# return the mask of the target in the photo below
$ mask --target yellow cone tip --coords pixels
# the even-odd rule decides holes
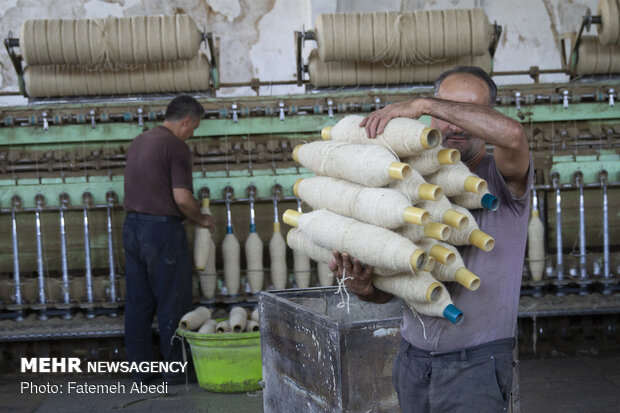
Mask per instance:
[[[293,191],[295,196],[298,197],[299,197],[299,191],[298,193],[299,186],[301,182],[305,178],[301,178],[297,180],[296,181],[293,186]]]
[[[440,245],[435,245],[430,249],[429,253],[432,257],[441,263],[445,265],[453,265],[456,259],[456,254],[452,251]]]
[[[333,127],[331,126],[327,126],[323,128],[321,132],[321,136],[322,140],[331,140],[331,131]]]
[[[433,184],[427,183],[422,183],[418,188],[418,194],[420,199],[433,201],[437,201],[443,197],[443,190],[438,186]]]
[[[480,285],[480,280],[478,276],[477,276],[466,268],[461,266],[455,273],[455,281],[462,285],[469,290],[474,291],[478,289]]]
[[[399,162],[392,162],[388,168],[390,177],[396,179],[403,180],[411,175],[412,171],[411,166],[405,163]]]
[[[438,301],[442,294],[442,290],[441,285],[439,282],[433,282],[427,289],[426,300],[429,302],[434,302]]]
[[[495,242],[494,238],[480,230],[475,229],[470,235],[469,238],[469,242],[473,245],[487,252],[491,251],[493,249]]]
[[[487,182],[483,179],[476,176],[469,176],[465,179],[464,186],[466,191],[478,194],[482,194],[486,192],[488,187]]]
[[[534,218],[539,217],[539,211],[534,209],[532,209],[531,212],[531,217],[533,217]]]
[[[449,237],[451,232],[450,227],[444,224],[435,222],[430,222],[424,226],[424,233],[426,237],[431,238],[442,241],[446,241]]]
[[[205,267],[203,266],[196,266],[196,268],[195,266],[196,270],[200,271],[204,271]]]
[[[298,153],[301,148],[303,145],[304,144],[300,144],[295,147],[292,152],[292,156],[294,161],[299,163],[298,157]]]
[[[428,260],[428,256],[423,250],[419,249],[416,249],[412,254],[410,258],[410,263],[414,270],[421,270],[425,265]]]
[[[208,208],[210,205],[210,199],[208,198],[203,198],[201,202],[201,207],[206,208]]]
[[[406,222],[417,225],[424,225],[430,221],[430,213],[422,208],[412,207],[407,207],[403,213],[403,217]]]
[[[422,130],[420,138],[420,142],[425,149],[430,149],[436,147],[441,141],[441,134],[436,128],[427,127]]]
[[[461,213],[453,209],[447,209],[442,218],[443,223],[456,228],[460,229],[465,228],[468,224],[468,217]]]
[[[281,229],[280,224],[279,222],[274,222],[273,225],[273,232],[276,233],[280,232]]]
[[[450,165],[455,164],[460,161],[460,153],[457,149],[445,148],[438,151],[437,158],[441,165]]]
[[[298,226],[299,218],[300,218],[302,214],[295,210],[289,209],[284,212],[282,219],[285,223],[291,226],[296,227]]]

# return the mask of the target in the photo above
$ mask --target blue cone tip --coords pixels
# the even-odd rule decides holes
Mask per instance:
[[[461,324],[463,318],[463,314],[462,311],[452,304],[449,304],[449,305],[445,307],[443,314],[445,318],[454,324],[457,325]]]
[[[484,194],[481,201],[481,205],[485,208],[489,210],[493,211],[497,210],[499,206],[499,202],[498,198],[493,195],[489,193],[485,193],[487,194]]]

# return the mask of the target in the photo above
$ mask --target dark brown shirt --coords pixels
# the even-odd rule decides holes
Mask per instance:
[[[173,199],[173,188],[183,188],[193,191],[191,153],[187,144],[175,136],[167,127],[159,126],[136,137],[128,148],[124,177],[124,210],[154,215],[170,215],[184,217]]]

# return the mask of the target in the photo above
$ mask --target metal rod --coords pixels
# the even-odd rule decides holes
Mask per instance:
[[[12,211],[12,232],[13,254],[13,261],[15,292],[15,302],[18,306],[22,304],[22,300],[20,278],[19,254],[18,249],[18,242],[17,225],[15,211]]]
[[[61,256],[62,278],[62,286],[63,304],[70,304],[69,287],[69,282],[68,267],[67,254],[66,231],[65,222],[64,211],[62,208],[60,211],[60,226],[61,248]]]
[[[88,303],[93,303],[93,295],[92,274],[91,261],[90,250],[89,229],[88,214],[88,210],[86,206],[84,206],[83,211],[84,236],[85,258],[85,271],[86,291],[86,298]]]
[[[553,184],[556,189],[556,275],[558,280],[564,280],[563,264],[562,241],[562,235],[561,198],[559,182],[559,175],[554,173],[553,178]]]
[[[225,189],[225,201],[227,212],[227,222],[226,233],[228,234],[232,234],[233,232],[232,219],[230,206],[231,202],[231,191],[227,189]]]
[[[109,262],[109,266],[110,274],[109,272],[110,284],[110,302],[115,303],[117,299],[116,294],[116,289],[115,282],[116,278],[115,269],[114,253],[113,238],[112,213],[112,205],[110,204],[107,208],[107,230],[108,244]]]
[[[580,171],[575,174],[576,185],[579,187],[579,259],[580,279],[588,279],[586,257],[586,236],[585,213],[585,202],[583,188],[583,177]]]
[[[36,226],[37,259],[38,286],[39,303],[44,305],[46,301],[45,296],[44,264],[43,262],[42,239],[42,227],[40,213],[41,215],[41,210],[37,209],[35,214]]]
[[[611,277],[610,270],[610,256],[609,233],[608,199],[607,190],[607,173],[601,173],[600,177],[603,194],[603,257],[604,263],[603,274],[604,278],[608,279]]]
[[[250,233],[255,233],[256,231],[255,214],[254,203],[254,197],[256,189],[255,187],[251,186],[249,187],[248,188],[248,193],[250,205]]]

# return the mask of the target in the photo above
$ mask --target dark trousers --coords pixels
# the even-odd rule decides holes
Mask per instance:
[[[503,412],[507,410],[512,380],[514,338],[508,338],[453,352],[439,353],[424,351],[413,346],[403,339],[393,367],[393,382],[398,396],[399,404],[403,413],[414,413],[441,412],[460,413]]]
[[[131,362],[152,361],[158,359],[154,353],[151,325],[156,313],[160,334],[160,348],[164,361],[182,361],[182,351],[180,341],[176,339],[171,346],[171,339],[183,314],[191,310],[192,294],[191,260],[186,232],[181,219],[176,217],[147,215],[129,212],[125,218],[123,230],[123,245],[125,253],[126,290],[125,305],[125,343],[127,360]],[[148,377],[136,375],[133,379],[142,380]]]

